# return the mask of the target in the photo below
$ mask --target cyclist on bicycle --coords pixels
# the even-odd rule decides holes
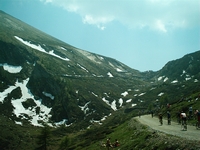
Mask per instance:
[[[197,122],[196,127],[197,129],[200,128],[200,113],[197,109],[195,112],[195,114],[197,117]]]
[[[192,106],[190,107],[189,108],[189,115],[188,119],[192,119],[193,114],[193,110]]]
[[[183,131],[184,129],[187,130],[187,122],[186,124],[187,117],[185,112],[184,114],[183,110],[180,115],[182,116],[180,116],[181,118],[181,124]]]
[[[163,113],[159,113],[159,117],[158,115],[159,119],[159,121],[161,125],[163,125],[162,114]]]
[[[171,115],[169,111],[167,111],[167,115],[168,125],[172,124],[171,123]]]

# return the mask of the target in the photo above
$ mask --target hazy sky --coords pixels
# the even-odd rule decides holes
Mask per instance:
[[[0,0],[0,10],[1,10],[59,39],[78,48],[91,52],[116,59],[134,69],[142,71],[152,70],[155,71],[159,70],[169,61],[180,58],[186,54],[200,50],[200,0]]]

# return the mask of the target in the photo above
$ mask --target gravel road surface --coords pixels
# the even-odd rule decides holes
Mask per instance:
[[[155,130],[169,134],[181,137],[191,140],[196,140],[200,141],[200,129],[196,129],[196,127],[194,126],[187,126],[187,131],[183,131],[180,124],[179,124],[175,122],[171,122],[171,125],[169,125],[167,124],[167,120],[163,119],[163,124],[162,126],[160,125],[158,117],[153,117],[152,119],[151,115],[143,115],[145,116],[136,117],[137,120],[143,124],[146,125]]]

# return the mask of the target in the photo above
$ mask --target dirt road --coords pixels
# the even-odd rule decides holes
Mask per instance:
[[[163,132],[169,134],[185,138],[191,140],[196,140],[200,141],[200,129],[197,130],[195,126],[187,126],[187,131],[183,131],[181,128],[181,125],[177,125],[179,124],[175,122],[171,122],[171,125],[168,125],[166,120],[163,119],[163,124],[162,126],[160,125],[158,117],[153,117],[152,119],[151,115],[145,115],[140,117],[137,117],[135,118],[143,124],[146,125],[155,130]]]

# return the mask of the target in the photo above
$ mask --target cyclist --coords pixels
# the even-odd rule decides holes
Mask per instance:
[[[186,124],[187,117],[185,112],[184,114],[183,110],[180,115],[182,116],[180,116],[181,118],[181,122],[182,130],[187,130],[187,122]]]
[[[169,111],[167,111],[167,115],[168,125],[172,124],[171,123],[171,115]]]
[[[192,105],[190,108],[189,106],[189,118],[187,119],[192,119],[193,111]]]
[[[181,112],[182,111],[178,111],[177,114],[177,120],[178,124],[181,124],[181,117],[180,119],[181,115],[180,116]]]
[[[197,115],[197,120],[196,127],[197,129],[200,128],[200,113],[197,109],[195,112],[196,117]]]
[[[163,125],[162,114],[163,113],[159,113],[159,121],[161,125]]]

